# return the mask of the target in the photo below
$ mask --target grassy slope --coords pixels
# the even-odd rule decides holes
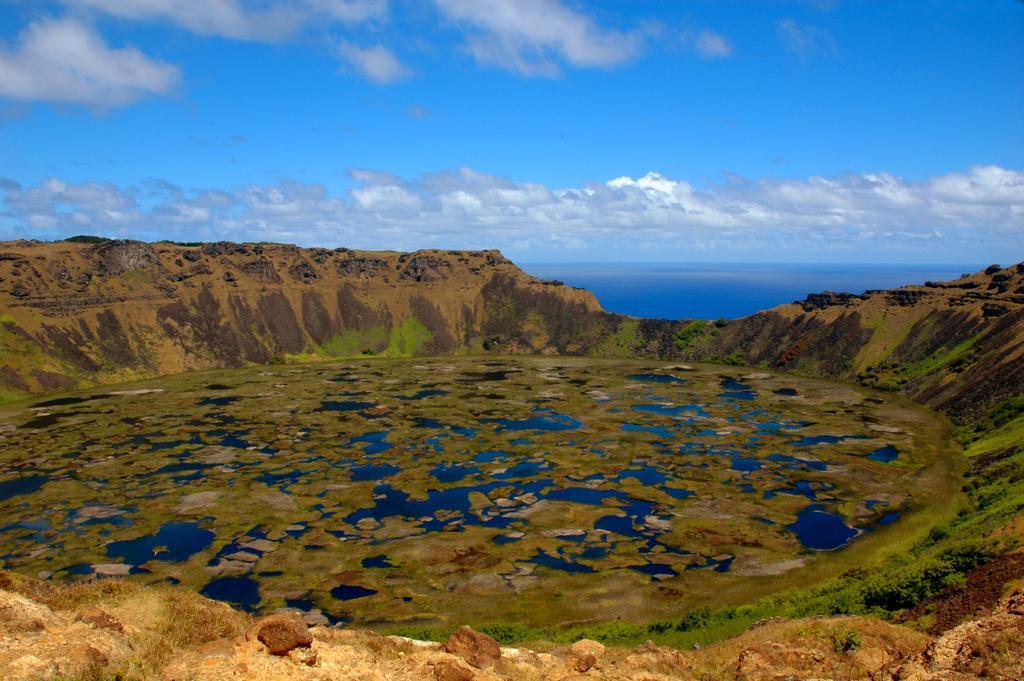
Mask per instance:
[[[146,586],[127,580],[115,579],[67,584],[40,581],[13,573],[0,572],[0,589],[19,593],[56,611],[73,612],[83,607],[98,607],[120,620],[132,623],[132,655],[126,660],[110,665],[100,655],[92,672],[57,678],[68,681],[129,681],[160,678],[160,670],[186,651],[209,641],[240,636],[251,622],[247,615],[185,589],[168,586]]]

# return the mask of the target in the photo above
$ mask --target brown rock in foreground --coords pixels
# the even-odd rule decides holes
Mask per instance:
[[[463,626],[449,638],[444,647],[445,652],[456,655],[475,667],[482,669],[492,666],[500,659],[502,652],[500,646],[494,639],[467,626]]]
[[[605,652],[605,646],[598,642],[587,639],[581,639],[572,645],[569,650],[570,654],[573,659],[573,668],[578,672],[585,673],[594,668],[600,658]]]
[[[586,673],[596,665],[598,659],[591,653],[587,653],[581,656],[577,656],[574,661],[574,668],[577,672]]]
[[[435,681],[473,681],[475,674],[472,669],[463,663],[455,660],[444,660],[435,664],[433,674]]]
[[[78,614],[78,620],[98,628],[110,629],[124,634],[124,627],[118,620],[99,608],[88,606],[81,609]]]
[[[246,638],[250,640],[258,640],[264,644],[272,655],[284,655],[295,648],[311,646],[312,642],[312,637],[302,617],[295,613],[282,613],[268,616],[258,620],[246,634]]]

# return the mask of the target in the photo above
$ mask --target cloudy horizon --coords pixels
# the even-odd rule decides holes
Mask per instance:
[[[168,0],[0,0],[0,139],[6,154],[0,170],[0,239],[57,239],[79,234],[141,239],[278,241],[371,249],[496,248],[521,261],[981,262],[1024,259],[1024,123],[1011,113],[1024,108],[1024,69],[992,69],[993,63],[1024,63],[1024,50],[1012,35],[1024,26],[1024,2],[942,3],[928,10],[868,3],[790,1],[736,10],[734,3],[693,2],[681,10],[652,3],[474,0],[316,0],[172,2]]]

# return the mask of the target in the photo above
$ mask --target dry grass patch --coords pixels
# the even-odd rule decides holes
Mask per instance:
[[[734,638],[691,653],[692,673],[697,677],[722,678],[736,673],[738,660],[754,667],[761,663],[777,669],[786,669],[798,678],[801,671],[808,673],[814,670],[830,669],[841,678],[859,678],[881,662],[910,658],[921,653],[931,640],[926,634],[871,618],[843,617],[789,621],[756,627]]]

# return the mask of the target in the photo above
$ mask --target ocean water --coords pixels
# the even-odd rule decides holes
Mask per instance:
[[[565,263],[521,264],[529,274],[545,279],[554,279],[593,291],[606,310],[635,316],[668,319],[691,318],[710,319],[739,317],[781,304],[803,299],[807,294],[828,291],[846,292],[858,294],[870,289],[888,288],[934,280],[957,279],[961,274],[981,270],[985,265],[765,264]]]

